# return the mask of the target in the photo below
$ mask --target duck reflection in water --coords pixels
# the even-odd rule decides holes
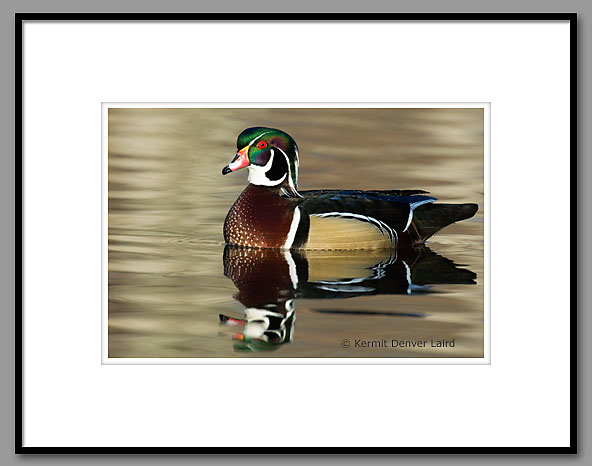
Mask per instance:
[[[239,291],[233,297],[245,307],[243,319],[220,315],[221,322],[230,328],[236,327],[233,337],[236,351],[260,351],[277,349],[281,345],[292,341],[295,318],[294,305],[296,299],[337,299],[386,294],[416,294],[433,292],[432,285],[443,284],[475,284],[476,273],[459,267],[450,260],[435,253],[426,246],[401,249],[373,250],[291,250],[246,248],[227,245],[223,251],[224,274],[231,279]],[[358,313],[370,316],[374,314],[421,317],[421,314],[407,314],[394,312],[336,311],[318,311],[339,314]]]

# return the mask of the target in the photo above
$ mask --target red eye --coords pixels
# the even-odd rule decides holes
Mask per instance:
[[[267,148],[267,142],[262,140],[262,141],[259,142],[256,147],[260,150]]]

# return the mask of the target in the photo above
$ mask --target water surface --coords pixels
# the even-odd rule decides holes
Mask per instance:
[[[479,109],[109,109],[108,179],[109,299],[109,357],[189,358],[213,357],[483,357],[483,111]],[[290,253],[225,248],[221,230],[227,211],[246,184],[246,169],[223,177],[220,169],[234,157],[237,135],[248,126],[274,126],[291,134],[300,146],[300,189],[425,189],[442,202],[476,202],[480,208],[475,217],[448,227],[429,240],[428,247],[409,251]],[[426,347],[392,347],[392,341],[428,341]],[[386,346],[356,347],[355,341],[388,342]],[[454,341],[454,347],[432,347],[431,341]],[[290,266],[297,268],[298,286],[289,275]]]

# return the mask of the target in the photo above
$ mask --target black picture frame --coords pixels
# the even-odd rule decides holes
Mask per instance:
[[[23,287],[23,184],[23,85],[23,22],[29,21],[251,21],[455,21],[570,21],[570,169],[570,243],[571,275],[577,276],[578,261],[577,252],[577,149],[578,145],[577,122],[578,114],[577,83],[577,13],[569,13],[239,13],[15,13],[15,123],[16,209],[16,258],[15,355],[15,453],[20,454],[87,454],[91,453],[114,454],[280,454],[288,453],[307,454],[574,454],[578,452],[577,443],[578,432],[577,345],[577,280],[571,280],[570,297],[570,445],[566,447],[381,447],[373,448],[351,447],[268,447],[28,447],[23,445]]]

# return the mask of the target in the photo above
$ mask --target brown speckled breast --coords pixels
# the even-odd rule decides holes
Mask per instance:
[[[289,199],[283,198],[279,195],[279,190],[274,187],[266,187],[249,184],[237,199],[228,213],[224,225],[224,238],[226,243],[242,246],[276,248],[283,246],[286,240],[291,225],[293,214],[293,206]]]

